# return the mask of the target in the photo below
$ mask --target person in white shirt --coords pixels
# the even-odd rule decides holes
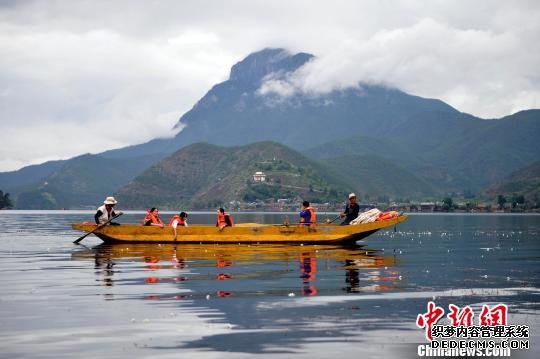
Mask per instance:
[[[96,224],[100,225],[105,223],[118,215],[123,214],[120,211],[116,212],[114,210],[114,206],[118,203],[114,197],[107,197],[103,203],[103,205],[98,208],[94,217]],[[110,224],[114,225],[118,225],[118,223],[110,222]]]

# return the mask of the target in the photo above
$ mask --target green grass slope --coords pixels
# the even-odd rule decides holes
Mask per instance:
[[[501,181],[490,187],[484,192],[484,194],[491,197],[501,195],[510,198],[522,195],[527,200],[537,202],[540,198],[540,161],[538,161],[527,167],[514,172]]]
[[[316,202],[335,200],[341,200],[350,187],[327,167],[283,145],[268,141],[237,147],[222,147],[205,143],[198,143],[185,147],[152,167],[123,187],[118,193],[124,206],[130,208],[142,208],[154,206],[173,209],[187,207],[196,209],[211,208],[234,201],[248,202],[273,198],[301,198]],[[254,182],[252,176],[257,171],[264,171],[268,180],[264,183]]]
[[[439,190],[416,174],[396,164],[377,155],[370,154],[368,155],[348,155],[330,158],[323,161],[335,172],[340,173],[344,181],[346,181],[350,187],[355,189],[362,198],[374,200],[383,198],[404,199],[413,199],[431,197],[437,194]]]

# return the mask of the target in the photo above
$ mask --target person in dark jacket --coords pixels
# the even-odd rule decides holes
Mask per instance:
[[[340,215],[340,217],[344,217],[346,218],[342,221],[341,225],[349,225],[351,221],[358,217],[360,208],[358,204],[356,202],[356,196],[354,193],[350,193],[349,196],[349,200],[344,210]]]

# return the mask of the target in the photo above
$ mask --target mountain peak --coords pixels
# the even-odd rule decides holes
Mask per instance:
[[[314,56],[307,53],[298,53],[293,55],[287,50],[280,48],[267,48],[260,51],[252,53],[241,61],[237,63],[231,68],[230,77],[230,81],[247,82],[259,82],[267,75],[273,72],[291,72],[296,70],[309,61]]]

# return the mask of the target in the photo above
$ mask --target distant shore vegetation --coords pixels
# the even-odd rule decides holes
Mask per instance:
[[[13,207],[12,201],[11,201],[9,193],[4,193],[1,189],[0,192],[0,209],[9,209]]]

